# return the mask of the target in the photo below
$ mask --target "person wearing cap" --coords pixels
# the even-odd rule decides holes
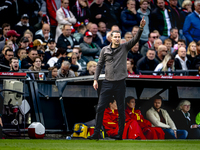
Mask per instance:
[[[21,17],[21,20],[16,24],[14,28],[17,32],[18,33],[21,35],[20,38],[23,36],[24,32],[28,29],[32,32],[34,32],[34,29],[31,25],[30,27],[29,20],[29,16],[27,14],[23,14]]]
[[[53,37],[52,36],[50,32],[50,25],[46,23],[44,23],[42,27],[42,29],[38,30],[35,34],[35,39],[38,39],[43,40],[41,41],[47,44],[49,39]]]
[[[43,46],[46,46],[46,42],[45,44],[41,39],[35,39],[33,42],[33,48],[35,48],[37,50],[45,50],[45,47]]]
[[[83,43],[80,44],[80,47],[82,51],[83,56],[84,56],[90,61],[95,61],[96,57],[97,59],[100,53],[101,49],[97,44],[92,42],[93,36],[92,38],[92,33],[90,31],[86,31],[83,38]]]
[[[45,51],[45,59],[48,61],[53,55],[54,54],[56,53],[57,49],[55,41],[55,40],[56,39],[50,38],[47,45],[47,49]]]
[[[19,34],[14,30],[9,30],[11,31],[7,32],[7,40],[9,40],[13,41],[13,50],[14,52],[17,48],[18,50],[18,46],[16,42],[18,38],[20,35],[21,34]],[[0,53],[2,51],[5,44],[5,41],[1,41],[0,44]]]
[[[28,38],[24,37],[22,37],[19,42],[19,48],[27,49],[29,44],[29,42]]]
[[[68,54],[70,52],[72,52],[73,47],[76,45],[78,45],[78,43],[75,38],[71,35],[71,25],[63,25],[62,32],[62,33],[58,38],[56,47],[59,48],[63,48],[67,49]]]

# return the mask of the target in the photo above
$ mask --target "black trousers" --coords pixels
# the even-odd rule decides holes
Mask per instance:
[[[118,109],[119,117],[119,130],[118,134],[121,136],[122,136],[124,128],[125,120],[125,99],[126,85],[126,81],[124,78],[123,80],[117,81],[112,81],[104,80],[102,83],[101,91],[100,93],[99,100],[97,108],[96,116],[96,120],[95,133],[99,133],[101,128],[103,119],[104,111],[110,100],[111,100],[112,96],[114,96],[115,100],[116,100]]]

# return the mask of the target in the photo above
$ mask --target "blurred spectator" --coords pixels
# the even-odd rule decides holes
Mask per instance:
[[[73,34],[73,36],[76,40],[79,44],[81,38],[85,32],[86,30],[86,26],[82,25],[81,25],[77,28],[77,32]]]
[[[29,19],[30,26],[34,26],[37,22],[38,24],[38,13],[41,9],[42,5],[42,0],[17,0],[18,6],[19,16],[23,16],[21,15],[26,14],[29,16],[30,20]]]
[[[98,59],[101,49],[97,44],[92,42],[93,37],[91,36],[93,36],[91,32],[90,31],[86,31],[84,35],[83,40],[84,42],[80,44],[80,47],[82,51],[83,55],[84,56],[90,61],[95,61],[93,60]]]
[[[184,21],[183,22],[184,24],[185,18],[186,18],[188,14],[192,13],[192,2],[189,0],[184,0],[182,4],[182,12],[181,12],[183,16]]]
[[[72,25],[76,23],[77,21],[75,17],[72,12],[68,9],[69,4],[69,0],[62,0],[61,5],[61,6],[56,12],[56,19],[58,23],[58,25],[56,29],[56,34],[55,41],[57,42],[59,41],[57,41],[59,37],[62,33],[63,26],[65,25],[69,25],[73,27]]]
[[[118,25],[114,25],[111,27],[111,31],[110,32],[116,31],[120,31],[120,29]]]
[[[197,55],[196,42],[192,41],[194,42],[192,42],[188,45],[187,52],[187,56],[188,58],[191,62],[193,65],[194,60]]]
[[[191,110],[191,105],[190,101],[186,100],[182,100],[179,104],[177,108],[176,109],[174,116],[174,120],[177,127],[178,128],[183,130],[187,130],[188,132],[188,139],[200,139],[200,129],[196,123],[195,122],[195,115],[191,112],[193,111],[189,111]]]
[[[171,28],[170,30],[170,34],[169,38],[172,42],[172,47],[176,44],[177,44],[179,36],[178,38],[179,34],[178,33],[178,28],[174,27],[176,28]]]
[[[61,6],[61,0],[46,0],[47,13],[49,17],[51,29],[51,33],[53,37],[54,38],[55,38],[56,28],[58,24],[56,18],[56,12]]]
[[[43,24],[42,29],[37,31],[35,34],[35,39],[39,39],[43,41],[43,42],[47,44],[49,39],[53,37],[52,36],[50,33],[50,25],[48,24]]]
[[[140,70],[143,70],[154,71],[154,70],[158,64],[159,63],[155,58],[156,53],[154,49],[148,49],[146,56],[142,57],[139,61],[138,59],[137,66],[137,68],[140,73]]]
[[[41,21],[34,25],[34,31],[38,31],[38,30],[42,29],[43,24],[50,24],[49,17],[45,14],[43,14],[41,20]]]
[[[20,72],[18,71],[22,72],[19,70],[19,62],[17,57],[12,57],[14,58],[11,58],[9,63],[10,69],[9,73],[10,72]]]
[[[131,33],[132,31],[133,37],[137,34],[137,33],[139,29],[139,25],[138,27],[137,25],[133,27]]]
[[[29,42],[28,38],[24,37],[22,37],[19,42],[19,48],[28,49],[29,47],[28,48]],[[15,51],[16,53],[17,56],[17,50]]]
[[[138,74],[138,70],[137,72],[136,67],[133,59],[129,59],[128,57],[127,62],[127,71],[128,75],[131,75]]]
[[[56,40],[52,38],[50,39],[49,40],[47,45],[47,49],[45,51],[45,60],[47,61],[56,53],[57,49],[55,41]]]
[[[175,59],[173,55],[171,54],[167,54],[162,62],[157,65],[154,71],[175,71],[175,67],[174,62]],[[163,74],[166,75],[174,75],[171,73],[167,73],[169,74]],[[157,75],[157,73],[153,73],[153,75]]]
[[[172,53],[175,57],[177,55],[178,51],[179,48],[182,47],[186,48],[186,45],[185,40],[181,39],[179,39],[178,42],[177,49],[174,48],[174,52]]]
[[[172,46],[172,41],[169,39],[165,39],[164,42],[164,44],[167,48],[168,54],[170,54],[174,52],[174,48]]]
[[[13,29],[14,26],[17,22],[17,15],[16,4],[14,0],[4,0],[4,1],[0,6],[0,15],[1,17],[0,22],[0,26],[1,26],[5,23],[6,23],[10,24]]]
[[[197,53],[197,57],[196,55],[194,61],[192,65],[194,69],[199,69],[200,67],[200,41],[199,41],[195,44],[198,44],[196,45]]]
[[[51,67],[48,69],[51,73],[51,78],[56,79],[58,74],[58,70],[57,67],[53,66],[55,67]]]
[[[13,50],[13,42],[11,40],[7,40],[5,43],[5,46],[7,46],[11,49]]]
[[[169,0],[169,9],[171,10],[172,18],[171,23],[175,26],[173,27],[177,27],[179,31],[181,30],[181,32],[178,33],[181,33],[180,37],[181,35],[181,38],[183,33],[182,32],[184,20],[183,16],[180,9],[178,7],[178,0]]]
[[[145,44],[148,40],[148,36],[151,30],[151,19],[150,10],[148,8],[148,0],[140,0],[140,9],[137,10],[137,12],[140,16],[142,19],[144,16],[144,21],[145,19],[146,23],[143,29],[142,35],[141,35],[139,43],[140,47]]]
[[[45,54],[46,53],[41,50],[37,50],[38,54],[38,58],[39,56],[41,60],[41,67],[42,69],[46,69],[46,70],[50,67],[48,63],[47,65],[47,60],[44,59]]]
[[[90,6],[93,2],[95,0],[87,0],[88,2],[88,7],[90,7]]]
[[[169,10],[167,6],[165,6],[165,1],[163,0],[157,0],[157,5],[158,7],[153,10],[151,16],[152,14],[151,22],[152,20],[152,26],[153,30],[158,30],[160,35],[161,35],[160,39],[164,42],[165,39],[169,37],[170,33],[170,29],[175,26],[171,23],[172,19],[172,14],[170,10]]]
[[[74,6],[73,6],[71,10],[77,20],[78,25],[79,24],[86,25],[89,23],[90,16],[91,18],[90,10],[88,6],[87,0],[76,0],[76,2]]]
[[[78,45],[78,43],[75,39],[71,34],[71,26],[66,24],[67,25],[63,25],[62,33],[58,38],[57,44],[56,47],[58,48],[62,48],[67,49],[68,54],[70,52],[72,52],[73,47],[76,45]]]
[[[29,16],[27,14],[23,14],[21,17],[21,20],[16,24],[14,28],[16,31],[16,32],[20,34],[20,38],[23,37],[24,32],[29,29],[32,33],[34,33],[34,29],[31,25],[30,27],[29,20]]]
[[[110,18],[110,12],[108,7],[104,2],[104,0],[95,0],[94,3],[91,4],[90,8],[91,16],[90,21],[93,23],[98,24],[99,22],[103,22],[107,24]]]
[[[157,6],[156,5],[156,1],[148,0],[148,9],[152,12]]]
[[[130,32],[126,32],[124,36],[124,37],[126,41],[126,42],[130,41],[133,37],[132,33]]]
[[[168,50],[167,52],[167,47],[164,45],[160,45],[158,48],[156,56],[155,60],[156,59],[160,64],[162,62],[164,58],[167,54]]]
[[[82,51],[80,47],[74,47],[73,49],[73,53],[76,53],[77,57],[77,60],[80,65],[81,65],[82,71],[86,71],[87,69],[87,64],[89,61],[83,56],[82,55]]]
[[[104,44],[105,46],[109,45],[112,41],[111,41],[111,32],[107,32],[107,34],[106,34],[106,40],[104,41]],[[125,42],[124,43],[127,41],[125,39],[122,39],[122,40],[125,40]],[[120,41],[121,42],[121,41]],[[120,44],[121,44],[121,43]]]
[[[149,32],[148,38],[148,42],[143,45],[141,49],[141,54],[144,56],[146,56],[146,52],[149,50],[147,49],[154,48],[154,42],[157,38],[158,40],[158,37],[156,33],[155,32],[151,32],[150,34]]]
[[[120,20],[121,8],[120,3],[119,3],[115,0],[105,0],[104,2],[108,7],[109,8],[111,17],[110,18],[108,21],[108,25],[106,26],[110,29],[113,25],[120,25]]]
[[[5,53],[6,50],[11,48],[8,46],[4,46],[4,47],[0,55],[0,63],[4,57]]]
[[[1,38],[0,37],[0,41],[5,41],[7,37],[7,32],[10,31],[10,24],[6,23],[5,22],[2,26],[2,30],[3,34]]]
[[[131,49],[128,53],[128,56],[127,57],[134,60],[134,61],[135,67],[139,59],[143,57],[139,52],[139,43],[136,43]]]
[[[25,59],[22,60],[21,65],[22,70],[23,69],[27,69],[31,67],[32,66],[35,59],[38,55],[38,53],[36,49],[30,49],[28,55]]]
[[[76,77],[79,76],[82,71],[82,67],[81,66],[77,61],[77,54],[73,52],[70,53],[69,52],[67,56],[71,58],[71,64],[76,65],[78,65],[78,69],[76,73],[75,71],[74,73]],[[72,68],[71,70],[73,71]]]
[[[35,39],[33,42],[33,48],[37,50],[41,50],[45,51],[45,47],[47,44],[43,42],[43,41],[39,39]]]
[[[73,71],[71,70],[70,69],[71,65],[70,62],[66,61],[63,61],[61,67],[58,71],[57,79],[58,78],[62,78],[75,77],[75,75]]]
[[[54,55],[56,56],[50,58],[47,63],[47,65],[48,63],[50,67],[53,67],[56,62],[57,64],[58,59],[62,57],[66,57],[67,56],[66,53],[67,53],[65,49],[62,48],[58,48],[58,49]]]
[[[183,70],[187,70],[192,68],[191,63],[191,61],[187,58],[186,53],[186,49],[184,47],[180,47],[178,50],[178,53],[175,57],[175,69],[178,70],[176,69]]]
[[[30,30],[26,30],[24,33],[24,37],[28,38],[29,42],[29,46],[28,44],[29,48],[33,48],[33,34]]]
[[[14,54],[12,49],[7,49],[5,52],[5,54],[0,63],[1,64],[9,67],[9,63],[11,58],[14,57]],[[4,71],[9,71],[10,69],[5,68],[1,67],[1,72]]]
[[[33,62],[33,66],[32,66],[29,68],[27,68],[31,71],[39,71],[39,73],[30,73],[29,75],[32,80],[46,80],[45,74],[42,72],[40,72],[41,70],[42,61],[40,57],[38,57],[38,56],[34,58]]]
[[[100,38],[102,43],[104,43],[104,42],[106,39],[106,28],[107,30],[106,25],[104,22],[99,22],[98,27],[98,32],[97,33]]]
[[[184,35],[189,43],[193,41],[198,42],[200,39],[200,34],[199,36],[200,28],[200,23],[199,19],[200,11],[200,0],[196,0],[194,3],[195,7],[195,11],[191,13],[191,14],[187,16],[184,23],[183,30]]]
[[[19,64],[19,68],[21,69],[21,61],[27,57],[26,49],[20,48],[16,51],[18,52],[17,55],[18,60]]]
[[[18,37],[20,36],[15,30],[11,30],[7,32],[7,37],[8,39],[6,40],[11,40],[13,43],[13,51],[14,51],[19,48],[18,47],[18,46],[16,42]],[[0,50],[1,52],[5,44],[6,39],[5,41],[1,41],[0,44]]]
[[[173,121],[166,110],[161,108],[162,104],[162,97],[158,96],[155,96],[153,99],[153,106],[146,112],[146,116],[148,120],[152,123],[152,126],[159,127],[161,127],[164,132],[165,132],[165,138],[168,139],[186,139],[188,134],[189,133],[185,130],[183,130],[177,129]]]
[[[158,51],[158,47],[163,44],[161,39],[157,39],[155,40],[154,41],[154,48],[156,51],[157,52]]]
[[[135,0],[128,0],[127,3],[127,8],[124,9],[121,13],[121,17],[122,33],[122,37],[123,37],[125,33],[129,31],[130,32],[132,31],[132,27],[136,25],[139,26],[141,19],[140,15],[141,14],[137,13],[136,8],[136,4]]]
[[[96,70],[97,62],[93,61],[89,61],[87,65],[87,70],[83,72],[81,72],[80,76],[90,75],[94,75]]]
[[[47,15],[47,11],[46,0],[40,0],[41,2],[41,4],[38,10],[34,12],[37,16],[38,18],[38,22],[37,23],[41,22],[41,21],[43,17],[43,16]],[[48,23],[49,24],[50,24],[49,20]]]

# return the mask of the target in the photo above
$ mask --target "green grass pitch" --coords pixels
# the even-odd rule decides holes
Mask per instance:
[[[36,140],[26,140],[20,139],[13,140],[4,139],[0,140],[0,150],[53,150],[120,150],[118,149],[127,150],[200,150],[200,140],[147,140],[149,141],[143,140],[142,141],[136,140],[125,140],[121,141],[107,140],[101,140],[97,141],[93,140],[48,140],[44,139]]]

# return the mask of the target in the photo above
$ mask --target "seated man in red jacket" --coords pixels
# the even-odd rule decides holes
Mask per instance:
[[[103,125],[108,136],[112,138],[116,138],[114,137],[118,135],[119,126],[118,123],[118,118],[119,114],[118,113],[116,101],[113,99],[112,99],[109,104],[109,107],[106,108],[104,112],[103,123]],[[146,139],[142,132],[142,131],[137,122],[138,121],[132,120],[127,123],[126,124],[124,130],[123,137],[121,138],[126,139]]]
[[[164,139],[165,135],[165,134],[162,129],[163,128],[157,127],[152,127],[152,126],[151,122],[145,119],[144,119],[143,115],[142,115],[140,110],[135,110],[135,104],[136,106],[135,98],[131,96],[128,96],[125,101],[126,107],[125,112],[126,118],[126,122],[129,122],[131,120],[136,120],[142,130],[144,135],[145,135],[146,139]]]

